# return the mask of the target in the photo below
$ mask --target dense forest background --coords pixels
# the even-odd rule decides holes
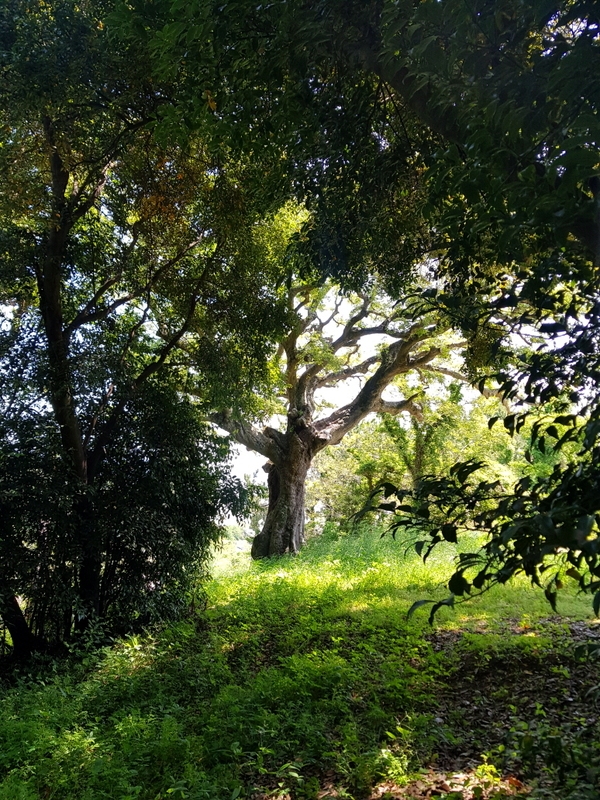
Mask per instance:
[[[244,529],[257,575],[271,575],[308,546],[308,559],[343,540],[341,563],[369,536],[415,562],[442,559],[438,580],[415,584],[408,616],[426,606],[431,622],[476,596],[498,597],[512,580],[536,586],[551,611],[580,590],[595,613],[600,612],[600,299],[597,288],[600,263],[600,15],[591,0],[313,1],[271,2],[182,0],[5,0],[0,11],[0,608],[3,669],[12,681],[33,663],[51,664],[82,647],[92,661],[97,645],[191,617],[199,611],[219,543],[246,560]],[[233,442],[263,456],[266,483],[232,475]],[[236,798],[242,793],[241,734],[227,743],[241,772],[196,790]],[[358,793],[401,768],[391,761],[348,779]],[[169,788],[123,788],[120,796],[193,796],[175,780]],[[286,792],[316,798],[323,780],[309,772]],[[559,780],[582,781],[579,763],[556,760]],[[521,736],[548,762],[547,734]],[[21,772],[6,797],[31,797]],[[492,782],[471,796],[521,788]],[[58,784],[40,782],[34,796],[55,796]],[[264,601],[265,630],[278,627]]]

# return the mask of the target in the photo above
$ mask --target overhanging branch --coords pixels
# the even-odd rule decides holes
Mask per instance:
[[[275,463],[281,461],[283,434],[270,428],[266,428],[264,432],[259,431],[249,424],[242,421],[231,418],[227,412],[216,412],[208,416],[208,420],[228,432],[236,441],[249,449],[259,453]]]
[[[379,362],[379,356],[373,356],[366,359],[359,364],[326,375],[318,379],[315,385],[317,389],[333,385],[339,382],[359,375],[363,375],[368,371],[370,367]]]
[[[419,392],[404,400],[398,401],[387,401],[380,399],[374,404],[373,411],[377,413],[386,413],[394,415],[405,412],[410,414],[420,422],[424,422],[424,416],[419,405],[414,402],[421,393]]]
[[[329,444],[336,444],[363,419],[369,414],[383,407],[381,397],[382,393],[396,376],[423,367],[440,354],[440,347],[431,347],[411,358],[412,351],[424,340],[432,336],[433,332],[415,323],[407,334],[406,339],[393,343],[382,353],[380,366],[368,380],[351,403],[335,411],[326,418],[315,422],[313,427],[316,433]],[[410,398],[404,409],[397,409],[394,413],[404,410],[416,412],[412,404],[414,398]],[[393,406],[388,406],[391,412],[395,411]]]
[[[127,302],[147,294],[151,289],[164,275],[170,269],[177,264],[197,246],[202,240],[203,236],[200,236],[181,249],[170,259],[155,270],[144,286],[140,287],[137,291],[127,294],[100,308],[96,308],[97,304],[106,293],[120,280],[122,275],[121,271],[107,279],[99,288],[90,300],[65,329],[65,335],[67,339],[79,328],[83,325],[106,319],[109,315]],[[136,244],[134,239],[132,245]]]

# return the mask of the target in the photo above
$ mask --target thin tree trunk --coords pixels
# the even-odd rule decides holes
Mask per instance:
[[[86,552],[82,559],[79,571],[79,598],[83,606],[84,611],[83,615],[77,616],[75,622],[75,628],[79,631],[84,630],[88,625],[91,618],[100,615],[100,590],[102,566],[102,562],[99,556],[92,552]]]
[[[100,593],[102,566],[101,549],[94,526],[94,510],[93,503],[85,491],[76,503],[78,538],[81,548],[78,575],[78,593],[83,613],[75,617],[75,627],[79,632],[88,626],[90,619],[100,614]],[[93,476],[89,474],[88,483],[90,484]]]
[[[80,548],[79,584],[78,589],[84,612],[77,627],[86,626],[88,617],[98,612],[101,564],[91,533],[90,524],[93,515],[90,501],[86,494],[86,487],[89,483],[87,455],[76,409],[71,371],[68,333],[65,329],[62,299],[63,266],[68,239],[74,222],[69,202],[66,195],[69,179],[69,173],[60,155],[55,142],[53,124],[49,118],[44,118],[44,124],[48,143],[51,149],[50,162],[52,178],[52,209],[55,222],[49,229],[42,266],[37,275],[41,311],[47,340],[50,398],[64,449],[70,460],[81,489],[80,498],[75,500],[75,509],[78,519],[78,536]]]
[[[413,490],[417,490],[419,482],[424,474],[425,454],[425,440],[423,431],[418,422],[413,419],[412,423],[415,437],[414,442],[414,454],[412,474],[412,478]]]

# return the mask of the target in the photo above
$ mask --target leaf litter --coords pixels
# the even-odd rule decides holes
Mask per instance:
[[[484,624],[476,633],[454,630],[438,630],[426,636],[434,652],[443,652],[454,665],[453,671],[437,698],[436,717],[437,750],[429,764],[405,786],[388,781],[378,784],[369,792],[349,794],[342,777],[332,773],[318,775],[320,790],[313,795],[316,799],[360,797],[366,800],[488,800],[512,797],[558,800],[600,797],[600,767],[586,775],[586,792],[563,793],[556,780],[578,764],[569,755],[568,750],[574,739],[600,748],[600,692],[597,658],[600,654],[600,624],[569,620],[556,616],[540,620],[531,626],[514,621],[504,622],[495,647]],[[561,737],[566,759],[553,772],[544,761],[549,756],[542,746],[537,754],[528,753],[527,736],[534,737],[537,731],[541,739]],[[291,800],[299,795],[280,793],[274,788],[255,795],[257,799],[276,797],[280,800]]]

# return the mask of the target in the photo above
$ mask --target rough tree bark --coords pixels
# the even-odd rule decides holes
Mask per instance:
[[[251,555],[256,559],[288,552],[298,553],[304,541],[305,493],[306,478],[314,453],[314,443],[311,436],[303,437],[292,431],[288,441],[288,446],[282,458],[277,465],[270,462],[264,467],[268,471],[269,501],[267,515],[262,531],[253,541]]]

